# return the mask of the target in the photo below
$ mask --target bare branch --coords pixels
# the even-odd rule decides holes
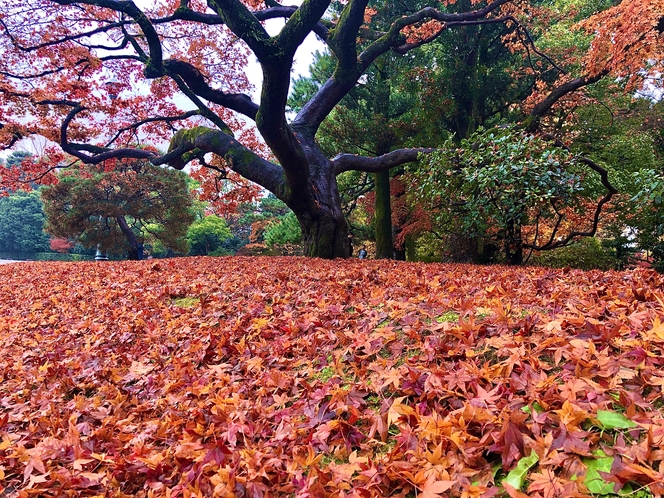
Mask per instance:
[[[208,101],[228,108],[238,112],[254,120],[258,111],[258,105],[253,102],[250,97],[244,94],[228,94],[220,90],[214,89],[209,86],[204,76],[197,68],[190,64],[185,62],[173,59],[164,61],[164,67],[166,71],[171,77],[175,76],[179,76],[186,85],[190,92]]]
[[[105,147],[110,147],[121,135],[123,133],[130,130],[135,130],[145,124],[159,122],[171,123],[175,121],[184,120],[197,115],[201,115],[201,111],[193,110],[176,116],[159,116],[145,119],[119,129],[112,139],[106,143]]]
[[[85,163],[90,164],[98,164],[109,159],[118,158],[128,158],[145,159],[150,160],[156,156],[154,153],[146,150],[125,148],[121,149],[111,149],[85,144],[71,143],[68,141],[67,134],[69,125],[76,115],[87,109],[78,102],[63,100],[45,100],[37,103],[39,104],[58,105],[72,107],[71,110],[63,121],[60,130],[60,145],[64,152],[76,157]],[[84,154],[83,151],[91,152],[93,155]]]
[[[427,20],[436,20],[446,25],[460,26],[473,21],[481,20],[504,4],[511,0],[497,0],[478,10],[456,14],[446,13],[431,7],[424,8],[409,16],[404,16],[396,20],[385,34],[366,48],[359,56],[359,63],[364,71],[377,57],[391,49],[396,48],[403,45],[405,41],[402,32],[405,27],[416,25]],[[492,22],[488,19],[483,20],[487,22]]]
[[[514,19],[510,16],[506,16],[502,17],[470,21],[445,22],[440,29],[430,36],[414,42],[406,43],[392,49],[395,53],[404,54],[414,49],[431,42],[438,38],[445,30],[454,27],[462,27],[478,25],[506,23],[504,22],[513,20]]]
[[[113,23],[88,31],[52,40],[28,47],[20,45],[16,40],[3,20],[0,18],[0,24],[4,29],[5,33],[8,37],[16,49],[25,52],[33,52],[43,48],[58,45],[70,41],[75,41],[98,34],[106,32],[124,25],[132,23],[132,21],[123,20],[123,21]]]
[[[555,205],[551,204],[558,216],[558,221],[550,239],[546,244],[539,246],[535,244],[524,244],[522,247],[537,250],[549,250],[565,246],[575,239],[582,237],[590,237],[595,235],[599,226],[601,212],[605,204],[609,202],[618,191],[610,182],[608,176],[608,171],[586,156],[582,156],[578,159],[595,172],[599,174],[601,182],[607,192],[597,203],[592,219],[592,224],[590,229],[585,231],[572,231],[565,237],[558,240],[554,240],[555,234],[562,221],[562,214],[558,212]],[[544,138],[551,140],[556,146],[569,150],[560,140],[550,135],[545,135]]]
[[[563,97],[583,87],[596,82],[600,80],[609,73],[608,68],[592,76],[587,75],[567,82],[553,89],[546,98],[535,106],[530,113],[530,121],[527,125],[526,128],[532,131],[536,128],[538,120],[545,114]]]
[[[407,163],[417,161],[419,154],[432,152],[436,150],[431,148],[413,148],[409,149],[398,149],[383,155],[376,157],[371,157],[348,154],[341,154],[332,159],[335,174],[339,174],[346,171],[359,171],[375,173],[380,172]]]

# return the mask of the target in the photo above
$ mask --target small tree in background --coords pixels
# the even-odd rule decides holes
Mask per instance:
[[[302,233],[294,213],[290,212],[269,226],[264,233],[264,239],[267,245],[271,247],[275,245],[300,244],[302,240]]]
[[[186,232],[194,217],[192,206],[192,196],[188,189],[184,173],[151,165],[144,161],[132,161],[126,162],[110,162],[106,165],[77,165],[62,173],[56,185],[45,187],[41,191],[47,222],[46,230],[54,236],[75,239],[86,247],[99,247],[105,251],[118,254],[127,253],[130,259],[137,259],[144,244],[149,237],[156,239],[165,247],[181,253],[187,253]]]
[[[38,192],[18,192],[4,197],[0,196],[0,251],[8,252],[31,253],[49,250],[49,236],[43,231],[45,220]]]
[[[585,217],[584,189],[583,180],[588,173],[574,155],[528,133],[511,128],[480,130],[456,146],[451,138],[442,149],[422,158],[429,168],[418,169],[412,191],[418,190],[418,200],[424,202],[435,226],[442,232],[462,235],[492,244],[495,250],[501,250],[506,262],[517,265],[524,261],[524,249],[543,250],[561,247],[578,235],[582,229],[593,225],[593,220]]]
[[[10,169],[15,168],[20,168],[24,160],[29,160],[33,156],[30,152],[24,151],[15,150],[8,156],[5,162],[5,166]]]
[[[57,237],[50,239],[49,245],[51,250],[62,253],[68,253],[75,245],[75,243],[65,238]]]
[[[209,215],[197,220],[192,223],[187,232],[186,238],[190,247],[190,255],[222,255],[223,251],[222,245],[226,241],[232,238],[232,234],[225,221],[217,215]]]

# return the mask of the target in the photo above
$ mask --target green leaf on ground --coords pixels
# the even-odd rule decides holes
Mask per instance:
[[[627,417],[620,413],[612,411],[598,410],[596,417],[603,429],[629,429],[637,426],[637,424],[627,418]]]
[[[538,455],[533,451],[528,457],[524,457],[520,459],[515,468],[510,471],[502,482],[507,482],[516,489],[520,489],[525,482],[528,472],[538,461]]]
[[[598,472],[610,472],[614,458],[606,456],[606,454],[601,450],[597,452],[598,458],[585,458],[582,460],[588,469],[585,478],[585,485],[591,493],[601,495],[614,494],[614,487],[615,483],[605,481]]]

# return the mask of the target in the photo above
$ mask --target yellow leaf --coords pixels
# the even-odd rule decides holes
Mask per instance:
[[[0,451],[6,450],[7,449],[12,445],[12,441],[6,436],[3,436],[3,438],[1,442],[0,443]]]
[[[589,416],[588,412],[568,401],[564,401],[562,409],[554,411],[560,416],[560,422],[569,428],[578,426],[582,421],[586,420]]]
[[[664,324],[660,323],[659,317],[655,317],[653,321],[652,328],[648,331],[643,334],[644,338],[648,340],[664,340]]]

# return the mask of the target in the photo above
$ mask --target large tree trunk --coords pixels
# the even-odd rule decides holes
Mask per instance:
[[[349,237],[348,226],[342,214],[336,213],[337,209],[330,209],[325,208],[319,209],[312,213],[302,213],[298,218],[302,229],[303,235],[304,254],[308,256],[324,258],[328,259],[335,258],[348,258],[351,254],[351,246]]]
[[[329,259],[336,258],[347,258],[351,256],[352,251],[348,225],[341,208],[341,202],[336,177],[329,160],[322,154],[313,141],[306,149],[309,162],[309,180],[304,188],[290,190],[288,198],[282,199],[294,212],[302,228],[304,252],[306,256],[317,257]],[[303,142],[307,139],[301,136]]]

